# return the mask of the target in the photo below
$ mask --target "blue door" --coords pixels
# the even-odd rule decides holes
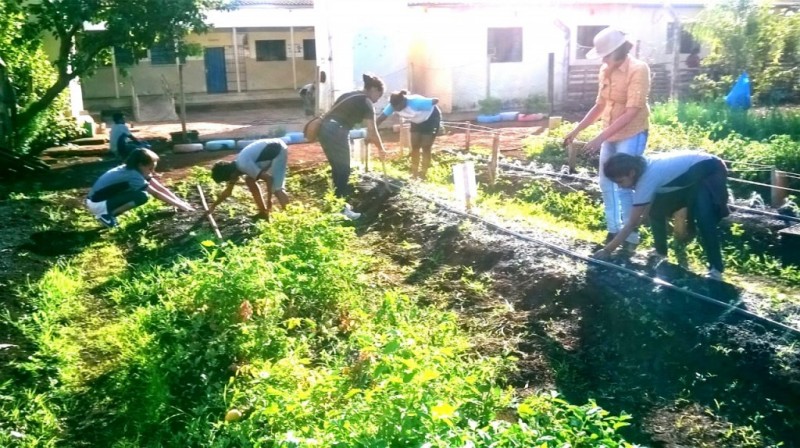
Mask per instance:
[[[207,93],[225,93],[228,91],[227,84],[225,55],[224,47],[210,47],[205,49],[204,57],[207,88]]]

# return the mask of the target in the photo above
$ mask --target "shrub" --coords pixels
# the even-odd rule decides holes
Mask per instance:
[[[488,97],[478,101],[479,107],[479,112],[484,115],[495,115],[501,112],[502,106],[502,102],[500,99],[492,97]]]
[[[43,96],[47,88],[52,85],[56,77],[56,72],[43,49],[42,41],[35,39],[27,39],[21,33],[21,27],[25,19],[23,14],[6,9],[3,2],[0,6],[0,46],[3,50],[3,58],[8,67],[10,80],[15,93],[16,107],[20,111]],[[15,141],[12,150],[19,153],[38,153],[50,146],[62,143],[67,140],[80,136],[83,132],[75,120],[69,117],[68,92],[64,92],[43,112],[26,125],[15,129]]]

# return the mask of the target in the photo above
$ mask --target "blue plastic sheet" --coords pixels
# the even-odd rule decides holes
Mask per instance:
[[[725,100],[729,107],[736,109],[749,109],[751,106],[751,84],[749,76],[747,72],[743,72],[739,77],[726,97]]]

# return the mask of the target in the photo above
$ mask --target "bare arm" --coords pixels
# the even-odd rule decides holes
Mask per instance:
[[[637,205],[632,208],[629,218],[621,230],[616,234],[615,238],[611,241],[602,249],[595,254],[596,257],[600,257],[607,256],[623,243],[629,235],[639,227],[644,216],[649,208],[649,204],[647,205]]]
[[[385,149],[380,135],[377,129],[376,120],[367,119],[367,137],[366,141],[374,144],[378,147],[381,157],[385,157]]]
[[[211,214],[220,203],[221,203],[231,195],[234,187],[238,180],[238,178],[228,182],[225,189],[221,192],[217,199],[210,205],[208,209],[207,214]]]
[[[174,206],[186,211],[193,211],[194,209],[189,204],[178,198],[155,180],[151,180],[148,186],[148,192],[160,200],[166,203]]]
[[[594,123],[601,115],[605,107],[605,103],[595,103],[595,105],[590,109],[582,120],[564,139],[564,146],[568,146],[572,143],[579,133]]]
[[[629,124],[639,112],[642,109],[638,107],[626,107],[625,111],[596,137],[591,141],[587,143],[586,150],[594,150],[599,149],[600,145],[617,132]]]

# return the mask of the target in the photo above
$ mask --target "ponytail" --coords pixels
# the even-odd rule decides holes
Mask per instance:
[[[390,95],[390,103],[392,107],[396,110],[400,110],[405,108],[406,102],[407,101],[406,96],[408,92],[405,90],[402,90],[394,92]]]
[[[364,84],[364,89],[367,90],[371,88],[376,88],[382,92],[384,91],[384,82],[377,76],[365,73],[362,76]]]

